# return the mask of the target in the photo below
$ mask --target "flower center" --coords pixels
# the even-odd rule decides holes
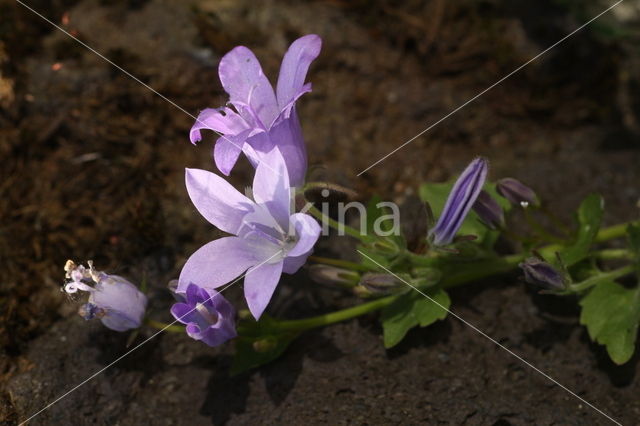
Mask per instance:
[[[213,325],[217,322],[218,318],[217,319],[217,314],[213,313],[210,312],[204,304],[197,302],[195,308],[201,316],[208,323]]]

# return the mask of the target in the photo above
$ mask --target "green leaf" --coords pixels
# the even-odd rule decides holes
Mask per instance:
[[[410,329],[418,325],[424,327],[429,325],[440,319],[444,319],[447,315],[450,304],[450,300],[448,295],[443,289],[431,289],[425,292],[432,300],[413,290],[407,293],[402,294],[393,302],[384,308],[382,312],[381,319],[384,337],[384,344],[386,348],[390,348],[399,343]]]
[[[454,183],[425,183],[420,186],[419,193],[421,199],[429,203],[436,218],[440,216],[450,192],[453,187]],[[471,210],[467,216],[460,229],[457,235],[475,235],[479,243],[489,247],[493,245],[497,239],[499,232],[490,229],[481,222],[475,211]],[[510,210],[511,206],[507,200],[499,196],[495,189],[495,184],[491,183],[486,183],[483,188],[486,191],[495,199],[506,213]]]
[[[634,252],[636,256],[640,257],[640,225],[634,224],[629,224],[627,228],[627,235],[630,248]]]
[[[574,243],[560,253],[565,266],[569,267],[584,259],[588,254],[591,246],[599,230],[604,210],[604,201],[600,195],[596,194],[592,194],[584,199],[578,210],[577,217],[579,227],[577,237]]]
[[[580,302],[582,308],[580,323],[586,326],[590,337],[594,341],[605,346],[610,357],[616,364],[623,364],[631,358],[635,349],[635,345],[640,317],[640,288],[628,289],[612,281],[606,281],[595,286]]]
[[[235,339],[235,353],[231,368],[231,374],[235,375],[268,363],[278,358],[286,349],[293,340],[298,336],[298,332],[285,332],[278,330],[275,326],[276,320],[265,315],[263,315],[258,323],[252,319],[241,321],[238,327],[239,336]]]

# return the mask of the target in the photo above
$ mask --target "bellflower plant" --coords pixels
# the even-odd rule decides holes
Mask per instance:
[[[446,317],[451,302],[448,289],[521,268],[526,282],[556,296],[570,295],[578,299],[581,309],[580,320],[593,340],[606,346],[612,360],[620,365],[632,358],[640,325],[640,285],[632,285],[627,277],[640,271],[640,221],[600,229],[605,204],[599,195],[587,196],[577,210],[575,223],[569,225],[555,216],[526,184],[511,178],[488,182],[488,160],[475,157],[454,183],[423,183],[416,197],[405,199],[405,211],[413,212],[408,223],[399,226],[401,208],[374,195],[366,206],[360,204],[354,191],[331,182],[304,182],[308,159],[295,106],[298,99],[312,88],[305,80],[308,69],[320,52],[321,39],[311,34],[294,41],[284,56],[275,91],[265,76],[255,55],[245,46],[236,47],[223,57],[219,66],[220,80],[229,97],[229,106],[203,110],[189,133],[191,142],[198,143],[205,128],[221,134],[214,147],[214,161],[223,175],[228,175],[242,151],[255,168],[252,190],[243,195],[221,176],[204,170],[186,168],[185,181],[188,195],[201,216],[227,235],[204,245],[187,259],[176,282],[169,285],[178,300],[170,309],[175,321],[167,326],[146,316],[145,325],[168,331],[178,331],[213,347],[234,338],[236,353],[231,371],[239,372],[265,364],[280,356],[289,344],[304,331],[379,311],[384,344],[387,349],[398,344],[413,327],[425,327]],[[142,326],[148,298],[126,279],[67,262],[66,293],[88,292],[89,298],[79,311],[85,319],[100,318],[105,326],[120,332]],[[264,314],[283,273],[294,274],[307,262],[314,263],[307,270],[317,285],[329,285],[350,298],[360,298],[359,304],[306,318],[286,320]],[[338,247],[347,259],[311,255],[321,232],[330,227],[358,242],[354,252],[351,244]],[[248,310],[236,309],[220,294],[242,277]],[[355,205],[360,214],[360,230],[345,223],[344,210]],[[626,248],[605,249],[603,243],[627,236]],[[305,198],[319,192],[323,198],[321,210]],[[352,198],[348,204],[330,205],[329,200]],[[434,226],[430,206],[441,212]],[[510,228],[519,215],[526,226]],[[616,281],[624,277],[624,285]]]
[[[81,306],[79,313],[84,319],[89,320],[98,317],[106,327],[116,331],[125,331],[131,329],[138,328],[142,323],[147,303],[147,297],[137,289],[134,285],[124,278],[116,275],[111,275],[95,270],[91,261],[89,261],[89,269],[70,260],[65,264],[66,278],[70,281],[64,286],[64,291],[69,294],[73,294],[80,290],[89,293],[89,298],[87,303]]]
[[[307,166],[306,149],[302,136],[301,126],[295,108],[295,104],[299,97],[311,90],[311,83],[305,84],[306,74],[312,61],[320,54],[321,40],[317,35],[307,35],[298,39],[290,46],[283,59],[275,92],[264,73],[258,60],[251,50],[243,46],[236,47],[222,58],[219,65],[219,76],[223,87],[230,97],[229,103],[234,107],[208,108],[200,113],[190,132],[190,139],[193,144],[201,140],[201,130],[206,129],[214,130],[222,135],[217,141],[214,148],[214,160],[219,170],[225,175],[229,175],[242,150],[254,166],[258,166],[261,156],[269,152],[275,146],[280,150],[286,162],[291,186],[300,186],[304,181]]]
[[[208,243],[192,254],[182,269],[179,279],[177,293],[184,293],[191,283],[210,291],[228,283],[247,271],[244,280],[245,297],[251,312],[256,319],[260,317],[270,300],[282,273],[293,274],[304,264],[320,234],[320,225],[310,216],[303,213],[292,213],[292,200],[287,168],[279,150],[272,150],[257,166],[253,184],[253,199],[241,194],[222,178],[208,171],[193,169],[186,169],[186,185],[191,200],[202,216],[219,229],[235,236],[221,238]]]
[[[232,305],[220,294],[214,290],[210,292],[191,283],[186,290],[184,303],[177,303],[172,306],[171,312],[175,319],[186,326],[186,332],[189,336],[210,346],[217,346],[237,336],[235,328],[235,311]]]

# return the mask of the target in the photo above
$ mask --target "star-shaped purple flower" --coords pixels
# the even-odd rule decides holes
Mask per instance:
[[[220,294],[214,290],[208,291],[191,283],[186,290],[186,300],[182,303],[177,303],[172,306],[171,311],[176,320],[186,325],[186,333],[195,340],[199,340],[210,346],[217,346],[237,336],[235,325],[235,311],[232,305]]]
[[[219,65],[219,76],[223,87],[230,97],[229,103],[234,107],[209,108],[202,111],[190,131],[190,139],[193,144],[201,140],[201,130],[208,129],[213,130],[223,135],[217,141],[214,148],[214,159],[217,167],[225,175],[229,175],[242,150],[255,168],[263,154],[270,152],[276,145],[286,160],[291,186],[301,186],[304,182],[307,165],[306,150],[302,136],[301,128],[295,109],[295,103],[299,97],[311,90],[311,83],[305,84],[306,75],[311,63],[319,54],[321,47],[321,40],[319,36],[311,34],[299,38],[290,46],[283,59],[275,92],[267,77],[263,73],[260,63],[251,50],[243,46],[236,47],[222,58]]]
[[[256,319],[260,317],[270,300],[283,272],[293,274],[304,264],[320,234],[320,225],[310,216],[303,213],[292,213],[292,200],[287,169],[280,151],[273,149],[257,166],[253,184],[253,199],[241,194],[222,178],[208,171],[193,169],[186,169],[186,184],[189,195],[196,208],[209,222],[221,230],[235,236],[225,237],[209,242],[192,254],[182,269],[176,292],[184,294],[191,283],[210,291],[228,283],[247,271],[244,280],[244,292],[250,311]]]

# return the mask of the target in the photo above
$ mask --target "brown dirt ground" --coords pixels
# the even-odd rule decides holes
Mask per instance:
[[[608,223],[636,218],[639,195],[638,55],[625,40],[609,37],[601,26],[582,32],[358,179],[355,174],[587,20],[554,2],[446,1],[369,2],[333,0],[302,2],[233,0],[85,2],[59,1],[28,3],[191,113],[226,100],[217,80],[216,65],[221,55],[239,43],[253,48],[273,82],[285,47],[298,36],[315,31],[324,38],[323,52],[309,74],[315,89],[299,105],[311,163],[326,166],[324,173],[339,183],[352,185],[365,197],[375,193],[399,200],[413,194],[421,181],[450,179],[476,154],[492,159],[492,177],[515,176],[528,182],[565,219],[583,196],[597,190],[606,197]],[[165,312],[170,300],[163,286],[176,276],[188,254],[216,235],[189,203],[183,187],[183,167],[211,168],[210,139],[194,149],[187,140],[190,118],[14,2],[0,1],[0,270],[0,421],[10,425],[33,413],[125,352],[127,337],[82,320],[59,290],[66,258],[93,259],[103,269],[149,282],[153,309]],[[305,334],[279,360],[263,369],[229,378],[230,347],[212,349],[179,335],[161,335],[37,417],[31,424],[342,424],[442,424],[549,425],[608,424],[604,418],[453,318],[411,333],[399,347],[385,352],[375,315]],[[578,325],[575,302],[539,296],[527,290],[514,275],[454,290],[452,310],[624,424],[637,424],[640,412],[637,358],[616,368]],[[291,317],[313,314],[353,303],[334,291],[311,285],[303,272],[283,282],[271,313]],[[249,182],[251,168],[245,163],[231,177],[239,187]],[[328,241],[322,246],[341,253],[339,242]]]

